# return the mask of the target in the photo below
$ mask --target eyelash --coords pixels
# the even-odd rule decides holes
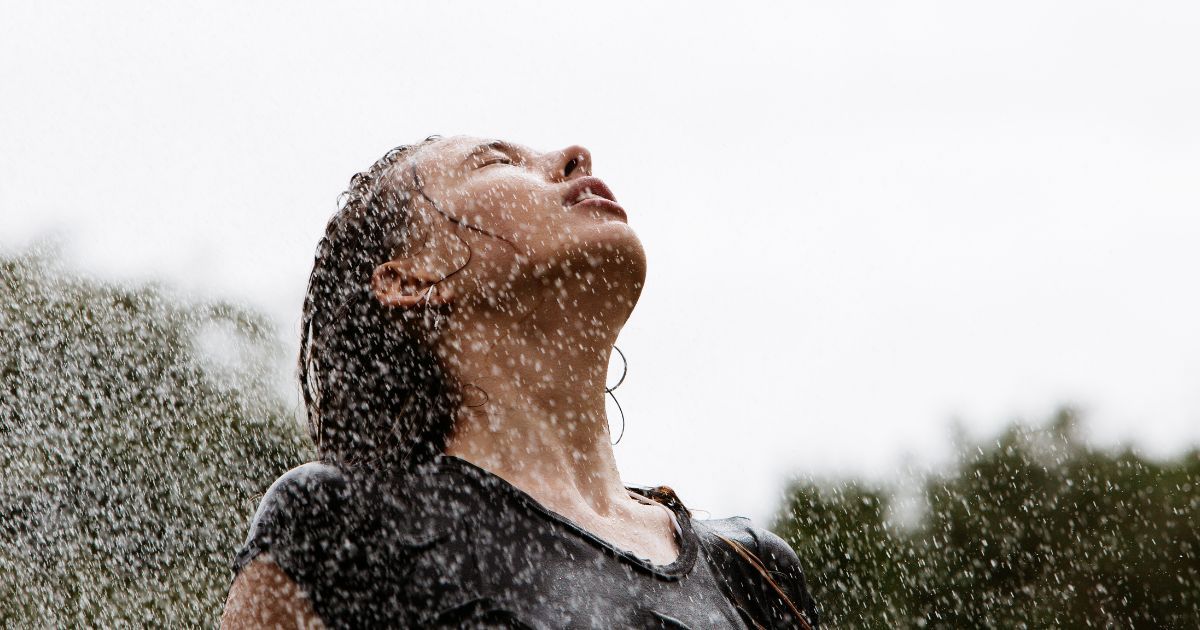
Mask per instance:
[[[497,158],[491,159],[483,163],[480,168],[488,166],[494,164],[504,164],[511,165],[515,162],[510,158],[504,157]]]

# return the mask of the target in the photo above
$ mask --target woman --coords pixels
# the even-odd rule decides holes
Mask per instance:
[[[357,175],[319,245],[304,307],[300,375],[310,426],[321,459],[285,473],[265,494],[235,565],[236,574],[222,622],[228,627],[283,625],[426,627],[816,627],[817,615],[796,556],[781,539],[740,519],[696,521],[669,488],[626,488],[616,468],[605,411],[605,377],[614,341],[637,301],[645,277],[645,252],[610,190],[592,174],[591,154],[579,146],[546,153],[500,141],[437,137],[389,152],[368,171]]]

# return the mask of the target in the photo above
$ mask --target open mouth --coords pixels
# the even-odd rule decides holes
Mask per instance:
[[[623,221],[627,221],[627,216],[624,210],[616,201],[611,189],[599,178],[588,176],[575,181],[569,189],[564,200],[564,207],[597,210],[615,215]]]

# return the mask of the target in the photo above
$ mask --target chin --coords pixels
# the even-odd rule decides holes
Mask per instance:
[[[642,244],[636,233],[624,222],[611,222],[598,231],[593,238],[587,240],[581,252],[586,268],[591,269],[611,282],[626,287],[635,297],[639,294],[646,278],[647,262],[646,254]]]
[[[534,255],[535,267],[540,267],[549,272],[565,263],[576,273],[585,274],[590,272],[606,279],[612,284],[621,287],[623,291],[632,291],[634,295],[639,294],[645,279],[647,264],[645,251],[636,233],[626,223],[615,221],[606,222],[575,231],[576,237],[542,251],[549,255],[540,256]]]
[[[646,254],[641,242],[632,229],[627,226],[625,230],[628,235],[619,248],[620,256],[627,264],[628,271],[636,282],[639,289],[644,283],[646,275],[647,263]]]

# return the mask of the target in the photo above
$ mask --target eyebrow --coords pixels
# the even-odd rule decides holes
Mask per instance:
[[[464,164],[484,153],[493,150],[503,152],[512,156],[523,157],[521,152],[514,144],[500,140],[494,140],[477,145],[471,150],[463,160]]]

